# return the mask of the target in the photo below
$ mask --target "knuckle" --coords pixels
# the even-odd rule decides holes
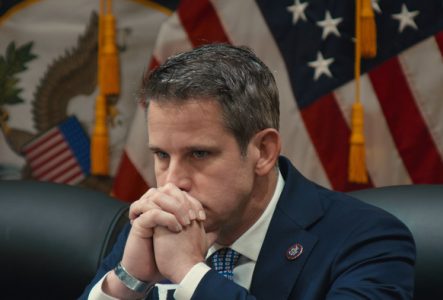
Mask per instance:
[[[186,209],[188,209],[188,206],[186,202],[180,201],[182,202],[179,202],[177,206],[180,211]]]
[[[138,205],[134,203],[130,205],[129,210],[129,216],[135,217],[136,216],[140,213],[139,210]]]
[[[144,200],[148,199],[151,195],[155,193],[158,190],[155,188],[151,188],[146,192],[145,192],[139,200],[140,202],[140,200]]]
[[[132,227],[134,228],[138,228],[142,227],[142,222],[140,218],[136,218],[138,219],[134,219],[132,223]]]
[[[153,203],[158,204],[162,202],[163,195],[159,193],[156,193],[152,195],[147,202],[149,203]]]
[[[156,217],[158,214],[158,210],[156,209],[149,209],[151,210],[147,210],[143,215],[144,218],[149,218]]]
[[[138,206],[138,202],[137,201],[132,203],[131,203],[129,208],[130,210],[131,211],[136,210]]]

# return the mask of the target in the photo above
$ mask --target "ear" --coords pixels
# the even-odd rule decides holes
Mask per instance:
[[[254,146],[258,151],[258,156],[256,162],[255,171],[257,175],[262,176],[267,174],[272,171],[276,164],[281,150],[281,140],[279,132],[273,128],[268,128],[259,132],[254,136],[252,141]]]

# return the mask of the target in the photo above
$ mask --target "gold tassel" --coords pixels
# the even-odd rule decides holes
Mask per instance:
[[[368,179],[366,171],[365,154],[365,148],[364,125],[364,116],[363,107],[360,102],[355,102],[352,107],[352,131],[350,141],[349,171],[349,181],[357,183],[367,183]]]
[[[364,123],[364,114],[363,107],[360,100],[360,84],[361,50],[361,25],[360,21],[361,4],[360,0],[356,0],[355,33],[355,90],[355,101],[352,107],[352,119],[351,124],[352,130],[350,140],[349,167],[348,174],[349,182],[360,183],[367,183],[368,179],[366,171],[365,152]]]
[[[367,58],[375,58],[377,51],[377,44],[376,39],[377,39],[375,19],[374,12],[372,6],[371,0],[356,0],[358,1],[362,1],[361,5],[361,35],[360,33],[361,39],[361,53],[362,57]]]
[[[109,145],[107,124],[106,101],[106,97],[103,95],[98,95],[96,100],[95,113],[95,121],[91,144],[91,173],[94,175],[98,175],[107,176],[109,173]]]
[[[107,97],[113,95],[118,95],[120,92],[120,80],[118,54],[118,50],[115,41],[116,36],[115,29],[115,19],[112,13],[111,0],[107,0],[106,14],[104,14],[104,0],[100,0],[100,7],[99,28],[98,43],[98,71],[97,71],[99,95],[97,96],[95,108],[95,120],[93,132],[91,140],[91,174],[96,175],[109,176],[109,140],[107,124],[108,111],[107,102]]]
[[[111,95],[118,95],[120,92],[120,76],[118,54],[118,49],[116,43],[115,17],[112,14],[111,0],[107,0],[107,5],[106,14],[102,15],[102,20],[100,21],[103,31],[101,35],[101,48],[99,54],[100,73],[99,78],[101,80],[100,85],[102,93],[106,96]]]
[[[98,36],[97,40],[98,40],[97,62],[97,83],[99,92],[103,82],[103,67],[104,65],[102,61],[103,44],[104,20],[104,1],[106,0],[100,0],[100,8],[98,24]]]

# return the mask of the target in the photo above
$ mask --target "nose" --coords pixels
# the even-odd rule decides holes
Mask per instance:
[[[172,183],[180,189],[184,191],[189,192],[191,188],[191,181],[189,168],[187,168],[186,163],[181,161],[177,159],[171,159],[167,170],[166,179],[166,183]]]

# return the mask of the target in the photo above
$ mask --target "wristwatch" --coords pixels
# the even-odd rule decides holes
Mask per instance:
[[[150,291],[155,285],[155,283],[148,283],[139,280],[126,271],[126,269],[121,265],[120,261],[115,268],[114,271],[116,275],[125,286],[131,290],[137,292],[145,294],[148,294]]]

